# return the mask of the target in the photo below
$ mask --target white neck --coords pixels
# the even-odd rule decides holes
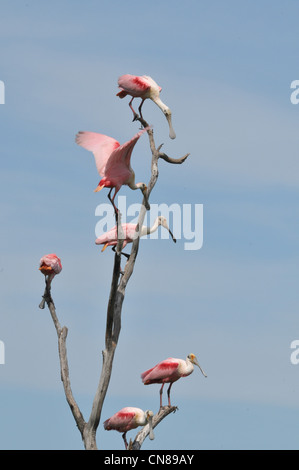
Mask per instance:
[[[128,183],[128,187],[129,185],[130,189],[135,190],[140,189],[140,187],[141,187],[143,183],[139,183],[135,184],[135,181]]]
[[[149,227],[143,226],[141,229],[141,236],[149,235],[157,230],[159,225],[159,219],[157,218],[152,226],[153,227]]]
[[[187,375],[191,374],[193,372],[194,368],[193,364],[192,363],[187,356],[184,366],[184,374]]]
[[[139,413],[138,412],[137,420],[136,420],[138,424],[138,425],[143,426],[147,424],[147,420],[145,412]]]
[[[171,139],[174,139],[176,136],[175,132],[172,125],[172,117],[171,110],[163,103],[159,97],[156,97],[152,99],[163,112],[167,120],[169,127],[169,135]]]
[[[153,98],[152,99],[158,107],[162,110],[164,114],[166,114],[170,113],[170,109],[163,103],[159,96]]]

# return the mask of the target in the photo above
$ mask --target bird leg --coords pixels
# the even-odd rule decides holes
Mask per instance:
[[[111,188],[108,194],[108,198],[112,204],[114,208],[116,217],[117,217],[118,213],[118,210],[116,206],[115,207],[114,199],[116,195],[116,191],[112,199],[111,198],[111,193],[113,188]]]
[[[130,258],[130,255],[126,253],[122,252],[120,253],[123,255],[128,259]],[[113,251],[116,252],[116,247],[115,244],[112,248]]]
[[[132,111],[134,116],[133,121],[133,122],[137,120],[139,117],[137,113],[135,111],[132,106],[132,102],[134,98],[134,96],[129,103],[129,107],[130,107]]]
[[[172,386],[173,383],[170,383],[170,384],[167,391],[168,399],[168,404],[171,408],[170,395],[170,390]]]
[[[159,394],[160,392],[160,408],[162,408],[162,395],[163,391],[164,383],[162,385]]]
[[[126,433],[125,431],[122,435],[122,437],[124,441],[126,450],[127,450],[128,444],[126,438]]]
[[[143,99],[138,109],[141,119],[143,119],[142,113],[141,110],[143,104],[145,100]]]

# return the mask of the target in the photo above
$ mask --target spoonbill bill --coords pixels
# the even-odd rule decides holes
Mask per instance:
[[[207,378],[207,376],[199,364],[195,355],[191,353],[187,356],[186,360],[173,358],[169,358],[159,363],[154,367],[148,370],[141,374],[142,382],[146,385],[153,384],[157,383],[162,384],[160,391],[160,409],[162,406],[162,398],[163,388],[165,383],[170,383],[167,391],[168,399],[168,405],[171,406],[170,399],[170,390],[173,383],[182,377],[186,377],[192,373],[194,369],[193,365],[197,365],[200,369],[203,375]]]
[[[110,230],[95,240],[96,245],[104,245],[101,251],[103,252],[108,246],[117,246],[117,225]],[[143,236],[148,235],[156,231],[160,225],[168,230],[174,242],[177,242],[168,226],[166,218],[163,216],[158,216],[155,221],[152,227],[142,226],[140,233],[140,237]],[[123,233],[125,238],[123,244],[123,248],[129,243],[133,242],[133,240],[139,235],[136,231],[137,224],[127,223],[122,225]]]
[[[103,423],[104,429],[108,431],[113,430],[123,433],[122,435],[125,445],[126,450],[128,446],[126,438],[126,433],[131,430],[143,425],[149,424],[149,437],[152,441],[154,439],[154,435],[152,426],[152,422],[153,412],[148,410],[144,412],[142,409],[133,407],[125,407],[116,413],[110,418]]]
[[[121,99],[128,95],[133,96],[129,104],[129,105],[134,115],[134,120],[138,117],[132,106],[132,103],[135,97],[138,97],[142,99],[141,103],[138,109],[141,119],[142,117],[141,109],[145,100],[149,98],[162,110],[167,120],[169,127],[169,135],[171,139],[175,139],[176,135],[173,129],[172,124],[172,114],[170,109],[161,101],[160,97],[160,93],[162,89],[151,77],[145,75],[143,76],[138,76],[126,74],[119,77],[118,82],[118,86],[122,90],[116,94]]]
[[[120,189],[122,185],[127,185],[133,190],[140,189],[146,199],[146,195],[147,187],[145,183],[139,183],[135,184],[135,174],[131,166],[130,162],[133,149],[142,134],[149,129],[149,127],[140,131],[130,140],[121,145],[118,141],[111,137],[93,132],[79,131],[76,136],[76,143],[82,147],[92,152],[95,158],[95,161],[98,172],[102,178],[94,192],[97,192],[106,187],[111,188],[109,192],[108,197],[117,213],[118,210],[114,203],[115,196]],[[111,200],[111,193],[113,188],[115,188],[114,194]],[[146,206],[149,210],[147,199]]]
[[[56,275],[60,273],[62,269],[62,266],[60,258],[55,254],[47,254],[49,255],[44,255],[40,260],[40,265],[39,270],[46,276],[48,276],[48,281],[51,282],[55,276]]]

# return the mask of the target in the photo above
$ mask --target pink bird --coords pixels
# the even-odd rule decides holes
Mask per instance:
[[[117,225],[110,230],[95,240],[96,245],[104,245],[101,251],[103,252],[107,247],[107,246],[111,246],[115,247],[117,244]],[[168,230],[174,242],[177,242],[167,224],[166,218],[162,216],[158,216],[151,228],[150,227],[142,226],[140,233],[140,237],[143,236],[148,235],[156,231],[160,225]],[[138,235],[136,228],[137,224],[128,223],[126,224],[122,224],[123,233],[125,238],[123,244],[123,248],[129,243],[133,242],[133,241]]]
[[[141,108],[145,100],[149,98],[162,110],[168,122],[169,128],[169,135],[171,139],[174,139],[176,136],[172,126],[172,117],[171,110],[161,101],[160,97],[160,93],[162,89],[151,77],[147,76],[138,76],[126,74],[119,77],[118,81],[118,85],[121,90],[117,95],[121,99],[128,95],[133,96],[129,104],[129,105],[134,115],[134,120],[138,117],[132,106],[132,102],[135,97],[140,97],[142,100],[140,105],[138,109],[141,117],[142,118]]]
[[[94,154],[96,166],[99,174],[102,178],[94,192],[97,192],[106,187],[111,188],[109,192],[108,197],[113,205],[116,212],[118,211],[114,203],[115,196],[120,189],[122,185],[127,185],[133,190],[140,189],[146,199],[146,193],[147,187],[145,183],[139,183],[135,184],[135,174],[130,164],[131,156],[134,147],[140,137],[149,127],[137,133],[131,140],[121,145],[118,141],[111,137],[93,132],[84,132],[80,131],[76,136],[76,143]],[[113,188],[116,188],[112,200],[110,195]],[[147,201],[145,206],[149,209]]]
[[[173,383],[182,377],[185,377],[189,375],[193,372],[194,368],[193,364],[197,365],[200,369],[203,375],[207,378],[207,376],[202,369],[199,364],[195,355],[190,353],[185,360],[181,359],[169,358],[161,362],[154,367],[148,370],[141,374],[142,382],[146,385],[158,383],[158,384],[162,384],[160,391],[160,409],[162,406],[162,398],[163,388],[165,383],[170,383],[167,391],[168,399],[168,405],[171,406],[170,399],[170,390]]]
[[[131,407],[125,407],[116,413],[110,418],[103,423],[104,429],[108,431],[113,430],[123,433],[122,435],[125,445],[126,450],[128,446],[126,438],[126,434],[129,430],[137,428],[139,426],[143,426],[149,423],[149,437],[152,441],[154,439],[154,435],[152,427],[152,422],[153,412],[148,410],[144,412],[144,411],[139,408]]]
[[[58,258],[56,254],[50,254],[43,256],[40,260],[40,264],[39,269],[45,277],[46,287],[45,293],[39,306],[39,308],[44,309],[46,300],[46,294],[51,300],[50,292],[51,284],[55,275],[59,274],[62,270],[62,266],[60,258]]]
[[[39,270],[46,276],[48,276],[48,281],[51,282],[55,276],[56,275],[60,273],[62,269],[62,266],[60,258],[58,258],[56,254],[50,254],[43,256],[40,260],[40,265]]]

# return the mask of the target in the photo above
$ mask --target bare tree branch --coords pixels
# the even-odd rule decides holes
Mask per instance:
[[[188,153],[182,157],[180,158],[173,158],[169,157],[164,153],[159,153],[159,158],[160,158],[164,160],[169,163],[174,164],[181,164],[187,159],[190,154],[191,153]]]
[[[89,447],[96,448],[96,442],[95,438],[101,415],[102,408],[111,377],[114,355],[118,340],[121,328],[121,315],[126,286],[132,274],[139,247],[139,235],[133,242],[131,253],[125,267],[123,274],[119,282],[120,273],[121,251],[124,236],[121,230],[121,220],[120,213],[118,213],[117,221],[118,231],[118,243],[114,258],[114,265],[108,305],[107,314],[105,349],[103,352],[103,363],[102,370],[97,390],[94,398],[91,415],[85,429],[84,435]],[[141,227],[143,223],[146,212],[146,201],[157,179],[158,172],[154,171],[155,177],[153,177],[153,170],[152,175],[148,188],[147,197],[143,199],[138,221],[137,227]],[[157,155],[152,136],[152,129],[147,131],[149,135],[151,148],[155,153],[152,158],[152,169],[157,166]]]
[[[40,305],[40,308],[44,308],[44,302],[46,302],[48,307],[57,333],[58,341],[58,346],[60,363],[61,379],[63,383],[66,398],[78,428],[83,438],[85,423],[83,416],[74,398],[71,387],[70,383],[68,361],[67,356],[66,341],[68,330],[65,326],[62,328],[57,317],[56,312],[55,306],[53,300],[51,296],[51,285],[46,276],[46,286],[44,295],[43,300]]]
[[[113,272],[107,311],[105,342],[105,350],[102,352],[103,358],[102,370],[97,390],[93,402],[92,409],[89,420],[84,431],[84,441],[87,449],[97,449],[96,440],[96,433],[100,420],[102,408],[106,395],[111,377],[113,361],[121,325],[120,324],[121,319],[120,315],[116,315],[115,310],[116,295],[121,271],[121,252],[123,244],[124,236],[121,224],[121,215],[119,211],[116,215],[118,241],[117,246],[115,251]]]
[[[133,442],[130,442],[129,449],[130,450],[140,450],[141,447],[145,439],[149,434],[149,425],[147,424],[138,432]],[[152,425],[153,429],[165,418],[171,413],[172,413],[176,412],[178,408],[175,406],[165,406],[160,408],[158,413],[153,417],[152,421]]]

